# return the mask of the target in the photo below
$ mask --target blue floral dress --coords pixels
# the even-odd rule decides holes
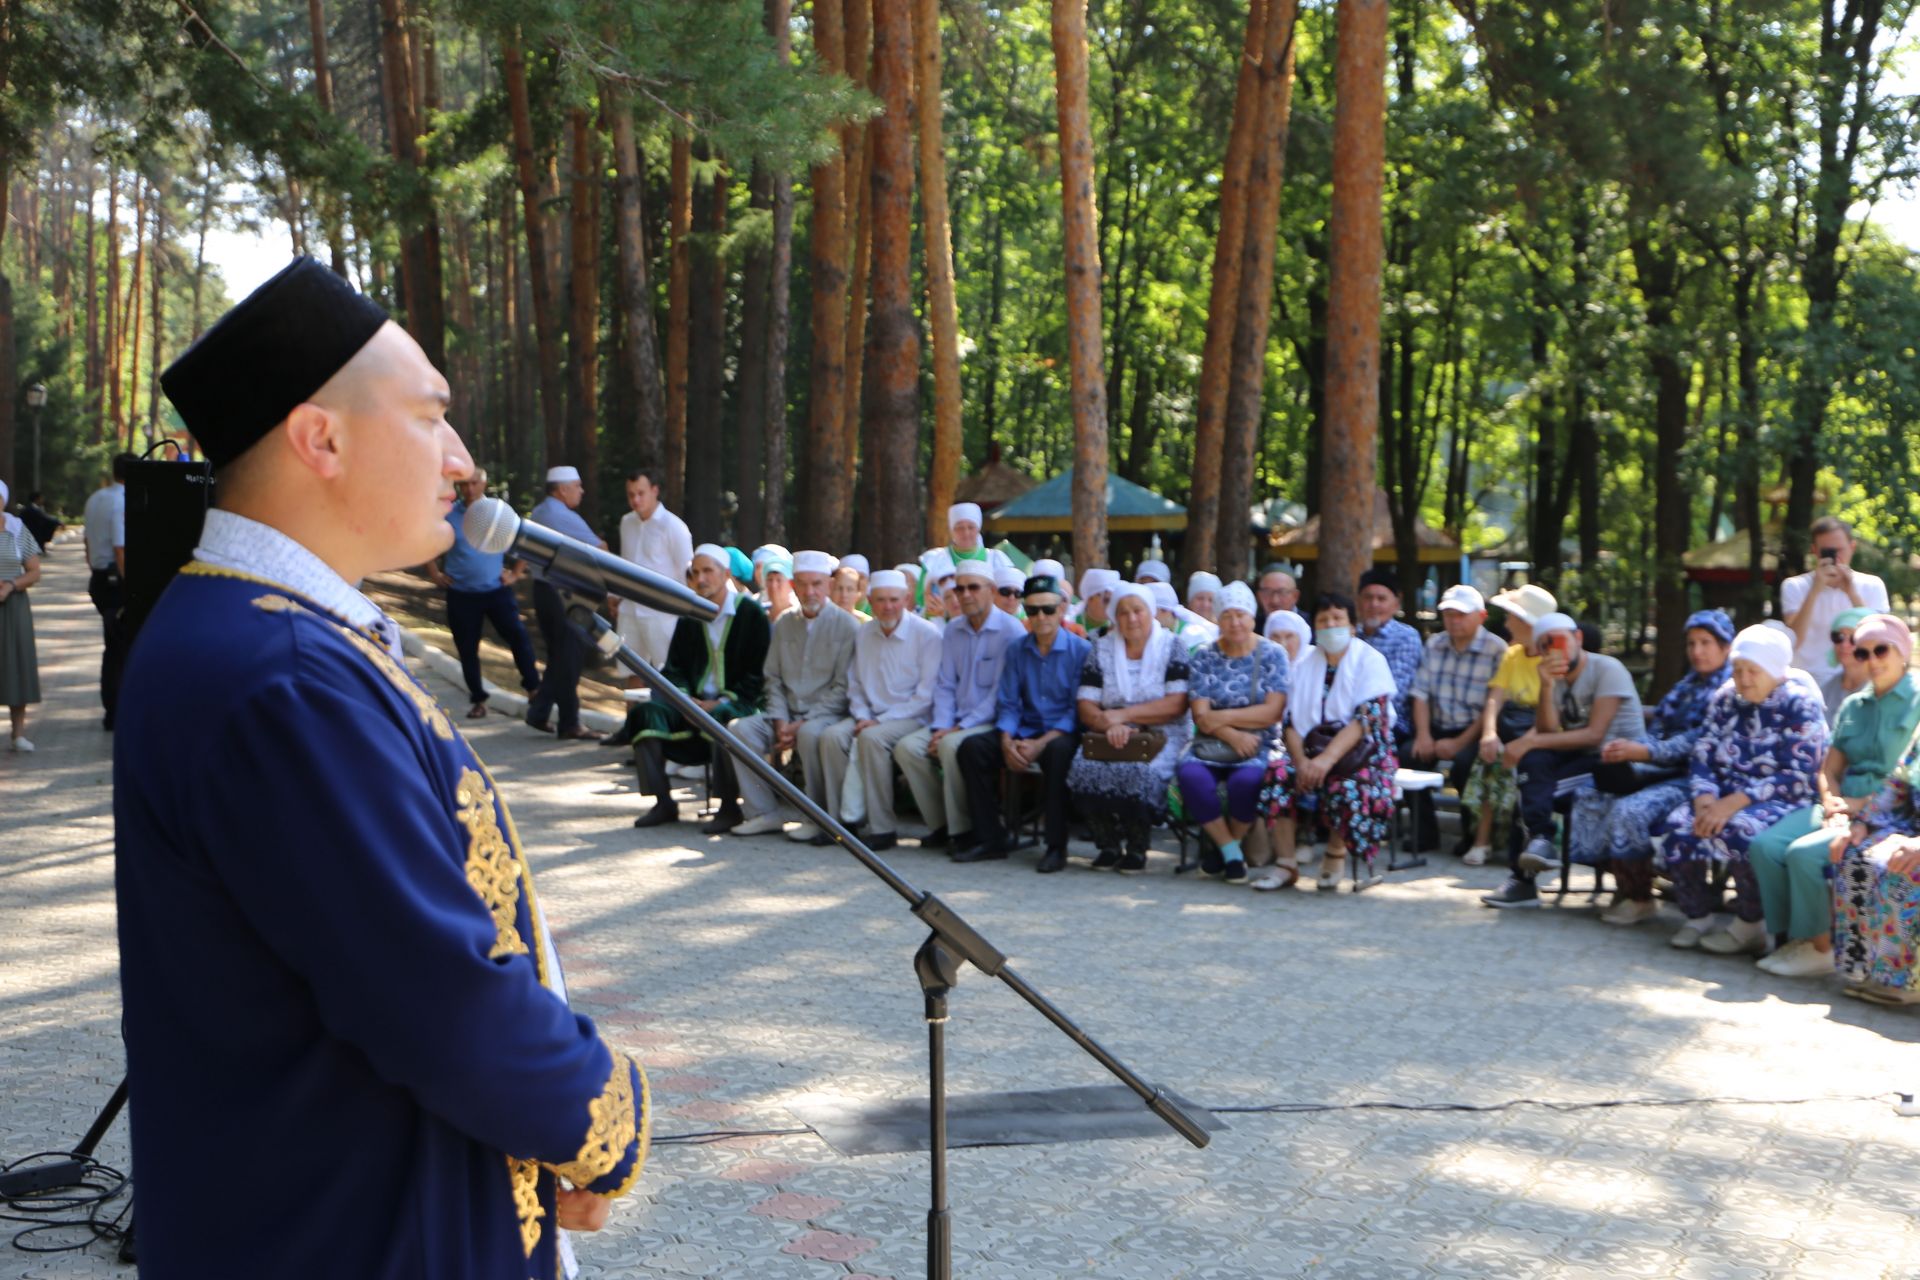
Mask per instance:
[[[1259,702],[1275,691],[1286,693],[1290,686],[1290,665],[1283,647],[1263,638],[1256,638],[1254,652],[1237,658],[1223,654],[1216,643],[1203,647],[1190,656],[1189,696],[1194,701],[1205,699],[1216,710],[1245,708]],[[1278,725],[1258,730],[1259,749],[1249,762],[1265,766],[1275,750],[1282,750]]]
[[[1865,840],[1847,846],[1834,873],[1833,952],[1837,969],[1846,981],[1904,990],[1920,985],[1920,886],[1913,874],[1894,874],[1887,869],[1885,854],[1875,854],[1874,847],[1887,837],[1920,835],[1920,799],[1913,784],[1920,767],[1920,734],[1916,734],[1871,804],[1859,817],[1867,832]]]
[[[1260,809],[1270,823],[1286,816],[1305,821],[1318,817],[1342,836],[1349,852],[1371,863],[1389,839],[1394,805],[1394,777],[1398,767],[1391,725],[1391,699],[1384,695],[1357,706],[1353,718],[1363,726],[1362,742],[1353,749],[1372,746],[1372,762],[1345,778],[1330,778],[1314,791],[1304,792],[1295,787],[1295,768],[1287,750],[1278,751],[1269,764],[1260,795]],[[1329,687],[1337,669],[1330,665],[1325,670]]]
[[[1655,835],[1665,835],[1664,865],[1671,867],[1683,862],[1717,860],[1744,865],[1751,840],[1790,812],[1812,803],[1816,795],[1815,779],[1830,744],[1824,706],[1819,698],[1791,681],[1784,681],[1758,705],[1741,697],[1730,680],[1712,694],[1691,756],[1686,798],[1656,827]],[[1693,798],[1715,799],[1738,792],[1752,801],[1730,818],[1718,837],[1701,837],[1693,834]]]
[[[1688,784],[1685,777],[1651,785],[1629,795],[1617,796],[1594,790],[1583,791],[1573,803],[1570,816],[1570,855],[1574,862],[1605,867],[1614,862],[1643,861],[1652,856],[1653,827],[1677,806],[1689,804]],[[1708,702],[1731,675],[1729,662],[1712,673],[1689,672],[1659,701],[1639,742],[1649,750],[1651,765],[1672,769],[1686,768],[1702,732]]]

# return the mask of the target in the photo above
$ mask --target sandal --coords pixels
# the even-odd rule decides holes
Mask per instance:
[[[1276,864],[1265,869],[1260,877],[1249,882],[1249,887],[1257,891],[1265,892],[1294,889],[1299,879],[1299,870],[1297,865]]]
[[[1322,859],[1321,870],[1316,881],[1317,889],[1324,892],[1337,891],[1346,863],[1346,855],[1343,854],[1336,858],[1330,854]]]

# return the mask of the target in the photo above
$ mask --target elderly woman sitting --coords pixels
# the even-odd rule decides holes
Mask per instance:
[[[1187,591],[1187,609],[1209,623],[1218,624],[1222,583],[1218,576],[1203,570],[1190,575]]]
[[[1907,671],[1913,645],[1908,626],[1891,616],[1875,615],[1850,627],[1854,658],[1865,666],[1869,682],[1842,702],[1822,769],[1816,779],[1818,804],[1789,813],[1753,841],[1748,851],[1770,935],[1787,934],[1787,944],[1759,961],[1759,967],[1778,976],[1823,977],[1834,970],[1832,935],[1836,904],[1826,877],[1832,849],[1848,844],[1848,832],[1881,789],[1912,736],[1920,713],[1920,695]]]
[[[1265,638],[1281,647],[1290,664],[1297,664],[1304,650],[1313,644],[1312,629],[1301,615],[1293,609],[1281,609],[1268,614],[1265,625]]]
[[[1128,872],[1143,870],[1151,829],[1164,821],[1168,786],[1191,731],[1187,715],[1189,666],[1186,652],[1170,632],[1156,624],[1151,593],[1139,584],[1120,584],[1112,592],[1113,629],[1097,640],[1083,666],[1078,693],[1079,718],[1088,732],[1068,775],[1068,789],[1091,829],[1099,852],[1093,867]],[[1138,749],[1137,736],[1158,733],[1161,746],[1146,758],[1118,758]]]
[[[1218,634],[1218,628],[1194,612],[1180,605],[1173,589],[1168,583],[1156,581],[1143,584],[1148,589],[1158,623],[1173,634],[1185,652],[1189,654],[1214,641]]]
[[[1348,853],[1365,859],[1369,868],[1388,835],[1394,800],[1393,700],[1397,687],[1384,658],[1370,646],[1354,642],[1355,607],[1350,597],[1328,592],[1315,601],[1315,643],[1292,672],[1286,712],[1285,752],[1276,754],[1268,768],[1261,797],[1276,843],[1280,874],[1297,876],[1296,825],[1300,819],[1322,818],[1332,833],[1317,885],[1322,891],[1336,889]],[[1378,881],[1372,874],[1356,883],[1356,891]]]
[[[1686,641],[1690,670],[1657,704],[1641,739],[1608,741],[1601,749],[1595,789],[1579,794],[1569,815],[1571,860],[1612,869],[1620,890],[1619,899],[1599,917],[1606,923],[1627,926],[1656,916],[1652,866],[1652,828],[1671,811],[1688,802],[1687,766],[1702,729],[1708,701],[1728,678],[1734,627],[1724,612],[1707,609],[1687,618]],[[1632,790],[1609,780],[1629,781],[1636,764],[1677,771],[1680,775]]]
[[[1833,959],[1845,983],[1844,994],[1878,1003],[1904,1005],[1920,1003],[1920,799],[1914,784],[1920,777],[1920,733],[1915,733],[1890,774],[1884,787],[1843,833],[1834,836]]]
[[[1243,880],[1248,873],[1240,842],[1255,819],[1262,780],[1278,743],[1277,725],[1284,708],[1289,681],[1289,661],[1280,647],[1254,634],[1255,599],[1250,588],[1236,581],[1219,591],[1219,639],[1192,655],[1189,690],[1190,704],[1196,735],[1176,773],[1186,813],[1203,828],[1221,852],[1226,880]],[[1254,888],[1279,889],[1297,881],[1297,868],[1286,875],[1272,871],[1252,883]]]
[[[1843,701],[1869,684],[1867,663],[1855,656],[1855,629],[1877,614],[1870,608],[1860,607],[1844,611],[1836,617],[1829,631],[1829,638],[1834,647],[1834,658],[1840,669],[1840,678],[1823,691],[1829,725],[1833,725]]]
[[[1753,840],[1790,812],[1810,804],[1829,736],[1819,695],[1788,679],[1793,644],[1777,630],[1755,625],[1737,634],[1731,649],[1733,676],[1710,700],[1690,764],[1690,803],[1674,808],[1655,833],[1665,837],[1664,860],[1686,922],[1670,941],[1677,948],[1699,947],[1722,955],[1764,951],[1767,939],[1761,901],[1748,855]],[[1724,929],[1712,929],[1718,894],[1709,886],[1710,865],[1725,862],[1735,886],[1735,920]]]

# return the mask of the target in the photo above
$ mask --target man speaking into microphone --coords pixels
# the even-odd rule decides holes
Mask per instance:
[[[603,1226],[610,1200],[634,1185],[647,1152],[650,1106],[644,1072],[566,1006],[564,982],[506,806],[484,764],[400,658],[395,627],[354,585],[369,573],[427,562],[448,549],[452,487],[473,465],[447,418],[449,386],[406,332],[316,261],[302,257],[225,315],[162,375],[162,386],[216,469],[217,499],[192,560],[162,595],[131,654],[115,750],[116,879],[141,1269],[144,1277],[556,1278],[573,1270],[566,1230]]]

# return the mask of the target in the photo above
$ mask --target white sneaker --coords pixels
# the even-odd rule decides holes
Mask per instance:
[[[751,817],[733,829],[732,834],[736,836],[752,836],[780,832],[785,828],[786,820],[779,812]]]
[[[1792,977],[1821,977],[1834,973],[1833,953],[1816,950],[1810,941],[1802,939],[1791,942],[1785,947],[1757,962],[1759,968],[1774,975]]]
[[[10,738],[10,750],[17,753],[33,753],[36,749],[32,741],[24,737],[24,736]]]
[[[1484,845],[1474,845],[1463,855],[1462,860],[1463,865],[1476,867],[1486,865],[1491,852],[1490,846]]]
[[[787,829],[785,833],[788,839],[804,843],[812,840],[821,833],[821,829],[809,822],[802,822],[796,826]]]
[[[1670,939],[1670,945],[1679,949],[1695,949],[1700,947],[1702,939],[1713,931],[1714,918],[1710,916],[1695,920],[1690,918]]]
[[[1704,935],[1700,942],[1701,949],[1718,955],[1757,954],[1766,950],[1768,938],[1764,923],[1736,920],[1725,928]]]
[[[1612,925],[1633,926],[1658,916],[1659,907],[1656,901],[1637,902],[1631,899],[1623,899],[1601,913],[1599,918],[1604,922]]]

